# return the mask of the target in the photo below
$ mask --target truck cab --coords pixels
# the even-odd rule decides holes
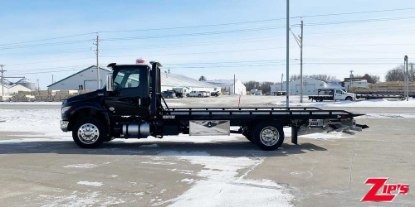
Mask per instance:
[[[334,99],[337,100],[346,100],[351,101],[356,100],[356,94],[352,93],[349,93],[342,89],[331,89],[334,90]]]

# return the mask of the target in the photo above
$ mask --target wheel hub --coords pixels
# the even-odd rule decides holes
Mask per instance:
[[[89,123],[84,123],[78,130],[78,136],[80,141],[85,144],[90,144],[94,143],[98,140],[99,136],[99,132],[98,127],[93,124]]]
[[[260,135],[260,139],[261,143],[262,143],[267,146],[273,146],[278,143],[279,137],[279,133],[277,128],[269,126],[262,129]]]

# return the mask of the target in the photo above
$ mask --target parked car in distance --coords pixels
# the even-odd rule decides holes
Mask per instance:
[[[208,97],[208,94],[210,97],[210,93],[203,91],[192,91],[188,94],[186,95],[189,97]]]
[[[163,91],[162,94],[163,97],[166,98],[176,98],[176,92],[174,91]]]
[[[212,94],[208,91],[201,91],[202,95],[202,97],[210,97],[211,95]]]

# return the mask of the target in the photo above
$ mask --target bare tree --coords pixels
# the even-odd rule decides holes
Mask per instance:
[[[395,68],[388,71],[385,77],[386,81],[404,81],[404,65],[400,65],[396,67]],[[409,66],[409,79],[410,81],[414,81],[415,77],[414,71],[413,66],[412,68],[413,63],[410,63]]]
[[[245,87],[246,85],[246,90],[248,91],[252,91],[250,90],[255,89],[262,90],[263,94],[271,93],[270,92],[271,85],[272,85],[276,84],[272,82],[262,82],[252,81],[249,81],[244,83]]]
[[[336,77],[335,76],[331,76],[324,74],[315,74],[313,75],[306,75],[302,77],[305,78],[309,78],[319,80],[325,81],[329,81],[336,80]],[[300,78],[300,76],[298,75],[292,75],[290,79],[290,81],[299,80]]]
[[[385,79],[387,82],[394,81],[404,81],[404,67],[405,66],[401,65],[396,67],[395,68],[388,71],[385,77]]]
[[[367,80],[368,83],[372,83],[373,84],[379,82],[380,78],[379,76],[368,74],[366,73],[365,75],[361,76],[355,76],[355,78],[361,78]]]

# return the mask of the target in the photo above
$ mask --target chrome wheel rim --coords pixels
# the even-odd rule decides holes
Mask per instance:
[[[272,146],[276,145],[279,139],[279,133],[277,128],[270,126],[263,128],[260,133],[260,139],[261,143],[265,145],[266,146]]]
[[[99,130],[97,126],[93,124],[89,123],[84,123],[78,130],[78,136],[80,141],[85,144],[92,144],[96,142],[98,140],[99,136]]]

